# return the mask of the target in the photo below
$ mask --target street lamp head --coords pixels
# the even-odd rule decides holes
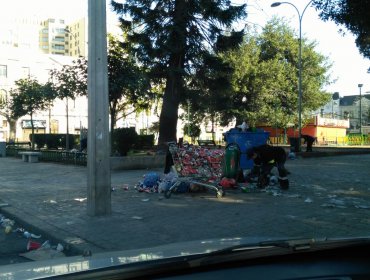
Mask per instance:
[[[364,84],[358,84],[358,86],[360,89],[363,85]]]
[[[271,7],[276,7],[281,5],[281,2],[275,2],[271,4]]]

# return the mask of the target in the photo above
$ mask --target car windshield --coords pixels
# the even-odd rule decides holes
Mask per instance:
[[[337,33],[342,23],[322,1],[215,1],[152,1],[34,0],[30,1],[0,1],[0,278],[12,279],[23,278],[15,272],[35,269],[33,277],[77,271],[92,268],[187,255],[196,255],[246,245],[259,248],[265,245],[289,247],[283,240],[297,240],[299,246],[309,240],[368,237],[370,230],[370,93],[367,49],[349,28],[346,38]],[[48,261],[59,262],[59,268],[47,268]],[[83,263],[99,256],[100,262]],[[321,12],[326,13],[331,21],[327,21]]]

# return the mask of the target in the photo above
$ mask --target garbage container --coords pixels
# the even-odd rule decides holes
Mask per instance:
[[[258,128],[255,132],[244,132],[237,129],[230,129],[228,132],[224,133],[225,139],[228,145],[232,143],[236,143],[239,147],[241,153],[240,160],[240,168],[244,170],[253,168],[253,160],[248,160],[246,156],[246,151],[252,147],[261,145],[266,144],[269,137],[269,132],[266,132]]]
[[[0,144],[0,155],[1,157],[5,157],[6,155],[6,142],[1,141]]]
[[[289,138],[290,146],[290,151],[293,152],[299,152],[299,138],[297,137],[291,137]]]
[[[230,145],[229,143],[225,149],[225,152],[223,164],[223,176],[227,178],[232,178],[236,179],[238,175],[240,167],[240,151],[239,147],[240,146],[235,143],[231,143]]]

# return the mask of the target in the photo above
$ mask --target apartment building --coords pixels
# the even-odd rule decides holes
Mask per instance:
[[[74,57],[82,56],[87,57],[87,27],[86,20],[87,19],[83,18],[82,19],[67,25],[65,34],[66,54],[67,55]]]
[[[62,19],[49,18],[41,23],[39,34],[39,47],[42,52],[46,54],[64,55],[68,54],[68,46],[66,47],[65,39],[66,39],[65,33],[66,27],[65,21]]]
[[[24,78],[31,77],[35,78],[41,83],[47,82],[50,77],[50,70],[55,69],[60,69],[64,65],[72,63],[73,58],[68,56],[63,56],[55,54],[43,54],[37,50],[25,49],[10,47],[0,47],[0,100],[6,100],[10,98],[10,90],[15,87],[15,81]],[[70,134],[78,134],[82,126],[87,127],[87,97],[79,97],[75,100],[55,100],[48,110],[38,112],[34,117],[34,124],[36,124],[36,133],[65,133],[68,125]],[[30,120],[30,116],[23,116],[17,122],[15,139],[21,141],[28,141],[28,137],[31,132]],[[6,118],[0,114],[0,139],[9,139],[10,130]]]

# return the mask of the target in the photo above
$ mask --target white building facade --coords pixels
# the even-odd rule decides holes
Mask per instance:
[[[50,71],[53,69],[60,69],[64,65],[72,63],[73,58],[66,56],[43,54],[37,50],[16,48],[12,47],[1,47],[0,52],[0,92],[2,101],[10,98],[10,90],[15,88],[15,81],[20,79],[29,77],[37,79],[41,83],[47,82],[50,78]],[[79,97],[75,100],[68,100],[68,107],[66,100],[55,100],[48,110],[42,112],[38,112],[34,117],[34,123],[36,126],[36,133],[66,133],[67,121],[68,114],[69,133],[74,134],[79,133],[81,127],[87,127],[87,97]],[[15,141],[29,141],[30,127],[30,116],[23,116],[17,121]],[[9,140],[9,126],[3,114],[0,118],[0,139]]]

